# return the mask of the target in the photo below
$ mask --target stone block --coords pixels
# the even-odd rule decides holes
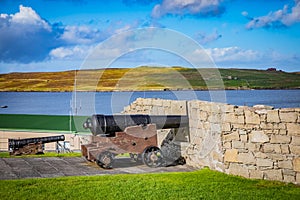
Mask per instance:
[[[300,136],[300,124],[292,123],[287,123],[286,125],[287,127],[288,135],[295,136]]]
[[[256,160],[253,154],[251,153],[239,153],[237,157],[238,162],[240,162],[244,164],[255,164],[256,162]]]
[[[291,144],[294,145],[299,145],[300,147],[300,137],[294,136],[292,136],[292,140]]]
[[[274,163],[272,160],[268,159],[257,158],[256,165],[260,167],[273,167]]]
[[[296,157],[298,158],[294,158],[293,161],[293,167],[294,171],[300,172],[300,157]]]
[[[263,152],[266,153],[281,153],[281,148],[279,144],[272,144],[266,143],[268,144],[264,144],[263,147]]]
[[[271,138],[270,143],[273,143],[286,144],[290,143],[291,139],[291,136],[281,135],[271,135]]]
[[[280,161],[287,160],[287,157],[286,156],[279,153],[270,153],[272,154],[268,154],[268,158],[269,158],[275,161]]]
[[[228,105],[230,104],[226,105],[225,106],[225,112],[228,113],[233,113],[234,111],[234,105]]]
[[[280,109],[279,115],[281,122],[296,122],[298,117],[298,114],[295,112],[284,112],[281,110]]]
[[[253,152],[256,151],[256,144],[252,143],[246,143],[245,146],[246,150],[247,148],[248,150]]]
[[[224,131],[227,132],[231,131],[231,127],[230,123],[223,123],[221,128],[223,132]]]
[[[278,167],[280,168],[289,169],[293,169],[292,161],[288,160],[284,160],[286,161],[278,161]]]
[[[300,173],[297,173],[296,176],[296,183],[299,184],[300,182]]]
[[[244,106],[238,106],[234,107],[234,113],[237,115],[244,115],[244,111],[246,107]]]
[[[268,158],[268,154],[267,154],[260,152],[256,152],[255,155],[256,158],[264,158],[262,159],[267,158]]]
[[[244,177],[249,178],[249,173],[247,168],[242,165],[240,165],[236,163],[231,163],[229,167],[228,172],[229,174],[236,175]]]
[[[290,153],[289,146],[290,145],[283,145],[279,146],[281,147],[281,153],[285,154],[289,154]]]
[[[264,131],[252,131],[250,135],[249,134],[250,138],[250,141],[254,143],[262,143],[269,142],[269,138],[268,135],[265,134]]]
[[[290,145],[290,149],[291,153],[296,154],[294,155],[300,156],[300,146]]]
[[[232,142],[224,142],[223,147],[227,149],[228,149],[232,148],[231,143]]]
[[[241,135],[246,135],[248,133],[244,130],[238,130],[240,136]]]
[[[241,149],[245,148],[245,146],[243,142],[234,140],[233,142],[232,140],[232,147],[236,149]]]
[[[294,183],[295,181],[295,176],[293,176],[283,175],[283,181],[289,183]]]
[[[283,129],[279,129],[279,130],[278,134],[281,135],[287,135],[287,130]]]
[[[248,136],[246,135],[240,135],[240,140],[243,142],[247,142],[248,140]]]
[[[283,179],[282,170],[280,169],[276,169],[278,170],[268,170],[264,171],[265,179],[270,180],[275,180],[282,181]]]
[[[259,115],[254,112],[249,110],[245,110],[245,123],[248,124],[260,124],[260,119]]]
[[[245,123],[244,116],[242,115],[239,116],[234,114],[235,113],[226,113],[224,117],[224,121],[230,123],[240,124],[244,124]]]
[[[266,123],[262,122],[260,125],[260,128],[264,130],[273,130],[274,128],[272,123]]]
[[[269,110],[267,113],[267,122],[272,123],[279,123],[280,121],[279,117],[279,113],[278,110]]]
[[[293,170],[289,169],[283,169],[283,175],[295,176],[296,174],[297,173]]]
[[[234,131],[236,132],[230,133],[232,134],[223,135],[223,141],[226,141],[224,142],[228,141],[239,140],[239,136],[238,132]]]
[[[238,150],[236,149],[228,149],[225,151],[224,158],[224,162],[238,162],[237,158],[238,152]]]
[[[263,177],[263,172],[259,170],[250,169],[249,171],[250,177],[250,178],[255,179],[262,179]]]

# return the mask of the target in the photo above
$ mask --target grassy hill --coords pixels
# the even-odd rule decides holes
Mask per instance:
[[[143,90],[186,90],[190,89],[199,90],[206,90],[208,82],[213,89],[223,89],[218,82],[224,84],[225,89],[289,89],[300,88],[300,73],[289,73],[278,71],[255,70],[243,69],[198,69],[178,67],[139,67],[137,68],[119,68],[77,71],[53,72],[27,73],[20,73],[0,74],[0,91],[73,91],[76,76],[77,90],[88,91],[92,91],[96,89],[98,91],[114,91]]]

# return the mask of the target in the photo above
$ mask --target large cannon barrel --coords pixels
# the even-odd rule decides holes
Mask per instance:
[[[166,129],[171,128],[188,127],[188,117],[179,115],[92,115],[92,117],[87,119],[83,126],[85,129],[89,128],[93,135],[103,135],[112,136],[116,132],[124,131],[126,127],[139,125],[156,124],[157,129]]]
[[[64,135],[60,135],[58,136],[40,137],[35,138],[17,139],[9,139],[9,149],[16,149],[24,147],[26,145],[30,144],[34,144],[43,143],[41,144],[55,142],[60,141],[64,141],[65,139]]]

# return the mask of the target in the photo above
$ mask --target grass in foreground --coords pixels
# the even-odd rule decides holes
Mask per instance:
[[[273,181],[251,180],[225,174],[207,169],[203,169],[195,172],[171,173],[154,174],[124,175],[91,176],[87,177],[69,177],[45,179],[34,179],[10,180],[0,181],[0,198],[3,199],[198,199],[286,199],[300,199],[300,188],[292,184],[287,184]]]
[[[27,155],[15,156],[11,156],[10,157],[9,152],[0,152],[0,158],[15,158],[32,157],[77,157],[81,156],[81,153],[77,152],[68,153],[64,153],[48,152],[43,153],[45,154],[31,155]]]

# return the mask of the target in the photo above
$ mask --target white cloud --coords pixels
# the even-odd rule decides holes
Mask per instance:
[[[32,25],[40,26],[50,31],[51,29],[51,28],[48,23],[44,20],[30,7],[25,7],[22,5],[20,5],[19,8],[20,11],[18,13],[10,15],[9,17],[11,18],[11,23],[21,24]]]
[[[152,11],[152,17],[157,18],[159,18],[165,15],[171,14],[172,15],[177,15],[182,16],[186,15],[199,16],[218,16],[224,12],[224,8],[222,5],[223,0],[162,0],[164,1],[160,4],[155,5],[155,6]]]
[[[248,50],[242,49],[238,47],[234,46],[235,47],[218,48],[214,48],[206,49],[206,52],[212,57],[215,62],[226,62],[230,61],[247,62],[251,62],[260,59],[261,57],[260,53],[256,51],[252,50]]]
[[[295,4],[290,10],[288,6],[289,5],[284,5],[283,9],[278,10],[274,12],[269,12],[267,15],[254,18],[251,18],[251,19],[246,26],[247,29],[262,28],[262,27],[267,28],[274,28],[287,27],[300,22],[300,2],[299,0],[295,0]],[[248,18],[248,13],[244,11],[242,14]]]
[[[64,47],[59,47],[54,49],[50,51],[49,55],[54,59],[74,59],[78,60],[79,59],[83,59],[90,53],[93,48],[90,46],[85,46],[81,45],[83,46]]]

